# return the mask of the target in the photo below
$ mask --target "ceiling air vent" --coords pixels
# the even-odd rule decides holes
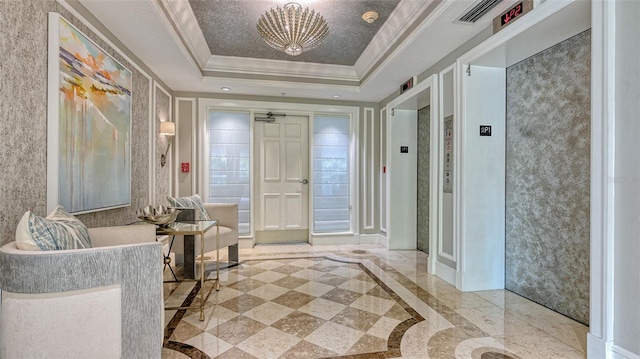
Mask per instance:
[[[503,0],[482,0],[474,6],[467,12],[459,18],[459,22],[474,23],[477,21],[491,10]]]

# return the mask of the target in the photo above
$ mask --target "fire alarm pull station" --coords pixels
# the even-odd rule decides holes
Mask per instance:
[[[190,163],[188,162],[185,162],[181,163],[181,172],[185,173],[189,173],[190,171]]]

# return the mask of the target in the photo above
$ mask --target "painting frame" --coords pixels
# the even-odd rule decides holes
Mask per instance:
[[[48,98],[47,131],[47,211],[51,212],[56,206],[61,205],[71,214],[80,214],[131,206],[132,116],[132,72],[76,27],[58,13],[50,12],[48,18]]]

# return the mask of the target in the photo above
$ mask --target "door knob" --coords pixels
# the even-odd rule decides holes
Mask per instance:
[[[303,179],[299,181],[299,183],[303,184],[307,185],[305,184],[308,184],[309,181],[307,179]]]

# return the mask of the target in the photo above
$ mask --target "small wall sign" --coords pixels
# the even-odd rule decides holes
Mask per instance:
[[[400,149],[400,153],[408,153],[408,146],[401,146]]]
[[[489,125],[480,125],[480,136],[491,136],[491,126]]]
[[[413,87],[415,83],[415,76],[411,78],[403,83],[400,87],[400,94],[401,94],[407,91]]]
[[[523,0],[512,6],[507,10],[500,15],[494,18],[493,23],[493,32],[494,34],[501,30],[525,14],[534,9],[534,0]]]

